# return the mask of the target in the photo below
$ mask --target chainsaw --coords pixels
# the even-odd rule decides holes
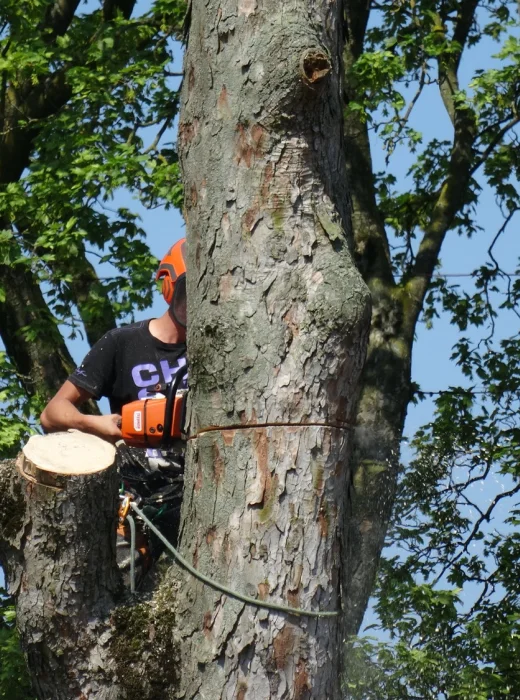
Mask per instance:
[[[127,404],[122,407],[122,422],[121,427],[122,437],[126,444],[133,447],[152,447],[157,448],[168,447],[174,440],[184,438],[184,426],[186,411],[187,390],[179,390],[180,385],[187,372],[186,365],[176,373],[175,377],[168,387],[165,397],[136,400]]]

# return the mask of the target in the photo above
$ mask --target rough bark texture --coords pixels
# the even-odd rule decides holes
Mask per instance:
[[[115,560],[115,520],[117,505],[118,478],[115,469],[110,469],[95,475],[67,478],[65,490],[59,491],[28,482],[16,472],[12,462],[2,463],[2,504],[0,526],[1,541],[0,558],[9,592],[17,597],[17,623],[38,698],[65,700],[75,697],[115,699],[122,696],[117,686],[114,660],[109,653],[110,634],[107,623],[120,583]]]
[[[287,2],[245,0],[224,2],[193,2],[186,58],[179,148],[184,172],[189,259],[188,272],[190,381],[191,393],[190,440],[182,541],[183,551],[202,572],[243,593],[308,610],[334,610],[342,607],[341,580],[348,563],[341,560],[342,528],[352,422],[369,321],[369,296],[349,253],[349,210],[342,148],[340,89],[341,61],[340,4],[294,0]],[[182,592],[178,637],[182,652],[181,694],[187,698],[339,698],[339,660],[342,648],[340,619],[296,618],[247,606],[186,578]]]
[[[31,482],[21,476],[13,459],[0,462],[0,565],[4,570],[8,590],[17,600],[17,623],[34,685],[35,696],[40,700],[167,700],[175,697],[178,684],[179,654],[173,639],[176,587],[167,576],[160,586],[167,567],[159,565],[146,594],[131,596],[122,584],[115,560],[115,529],[117,514],[119,476],[114,468],[89,476],[54,476],[45,470],[45,482],[64,487],[61,491]]]

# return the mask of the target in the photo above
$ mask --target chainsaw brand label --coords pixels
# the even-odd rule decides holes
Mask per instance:
[[[140,411],[135,411],[133,415],[133,423],[134,431],[139,432],[141,432],[142,428],[142,412]]]

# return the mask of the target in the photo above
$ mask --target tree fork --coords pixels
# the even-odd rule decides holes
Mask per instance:
[[[341,55],[341,4],[294,0],[290,3],[242,1],[236,3],[194,2],[185,61],[179,148],[184,175],[188,249],[189,350],[191,411],[181,550],[199,570],[240,593],[306,610],[342,609],[342,580],[348,563],[341,560],[343,522],[352,424],[370,317],[368,292],[352,260],[340,97]],[[340,698],[341,619],[299,619],[254,608],[181,576],[177,638],[183,658],[180,692],[186,697],[309,698]]]

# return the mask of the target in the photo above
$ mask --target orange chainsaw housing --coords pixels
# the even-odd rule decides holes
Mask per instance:
[[[174,401],[170,436],[164,436],[165,416],[167,398],[155,398],[139,400],[127,404],[122,407],[122,424],[121,429],[123,438],[127,444],[137,447],[157,447],[171,439],[182,438],[182,424],[187,391],[183,390],[176,393]]]

